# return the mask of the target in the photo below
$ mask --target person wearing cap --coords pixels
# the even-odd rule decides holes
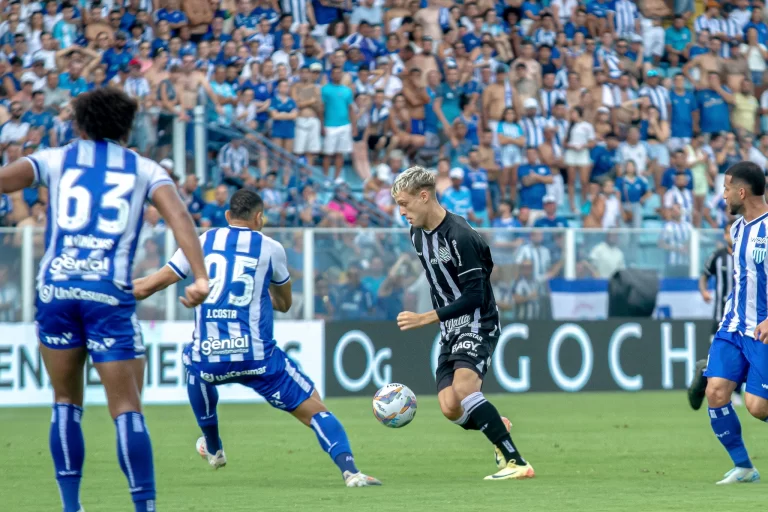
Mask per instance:
[[[169,158],[164,158],[158,162],[159,165],[168,172],[169,176],[174,174],[174,161]]]
[[[545,214],[534,221],[534,227],[540,228],[557,229],[561,230],[568,227],[566,219],[557,215],[557,210],[558,206],[555,196],[547,193],[542,200]],[[549,245],[546,239],[545,241],[545,245]]]
[[[658,109],[661,120],[668,121],[669,117],[669,104],[670,100],[668,91],[664,86],[660,84],[660,79],[658,70],[654,69],[650,69],[646,75],[646,82],[639,92],[639,96],[648,96],[652,105]]]
[[[30,74],[35,80],[33,84],[33,91],[38,91],[45,87],[47,79],[47,73],[44,66],[44,59],[37,59],[33,61],[32,68]]]
[[[544,128],[546,124],[545,118],[538,114],[538,102],[533,98],[528,98],[523,102],[524,112],[524,116],[519,120],[522,127],[526,138],[526,146],[536,148],[542,144],[544,140]]]
[[[465,174],[462,168],[457,167],[449,170],[449,176],[451,180],[451,186],[443,192],[440,198],[441,205],[447,210],[466,219],[469,222],[476,223],[478,219],[475,216],[472,209],[472,196],[468,187],[464,185]]]
[[[107,80],[109,80],[117,74],[121,67],[130,62],[132,58],[130,53],[126,50],[127,34],[121,31],[115,35],[115,41],[114,45],[105,51],[102,55],[101,61],[106,67]]]

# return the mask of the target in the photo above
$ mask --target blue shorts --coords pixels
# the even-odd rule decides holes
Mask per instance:
[[[425,135],[426,131],[424,120],[411,119],[411,135]]]
[[[722,331],[717,332],[710,347],[707,365],[704,375],[708,377],[715,377],[727,379],[738,384],[746,382],[746,392],[768,400],[768,346],[748,336],[744,336],[737,332],[733,333]]]
[[[243,385],[252,389],[267,400],[273,407],[291,412],[297,408],[313,394],[314,384],[312,380],[298,369],[298,365],[279,348],[275,346],[271,354],[262,360],[256,360],[233,362],[196,362],[191,360],[191,344],[185,348],[183,360],[189,374],[194,376],[213,385],[236,383]]]
[[[135,310],[135,300],[131,294],[119,289],[114,284],[79,282],[68,283],[63,282],[59,284],[45,284],[39,288],[36,300],[36,325],[40,342],[48,348],[63,350],[86,346],[94,363],[99,363],[140,358],[144,356],[146,350]]]

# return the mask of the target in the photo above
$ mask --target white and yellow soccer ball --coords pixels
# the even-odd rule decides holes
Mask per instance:
[[[417,408],[417,402],[415,394],[405,385],[397,383],[390,383],[378,390],[373,399],[372,403],[374,416],[380,423],[387,427],[394,428],[400,428],[406,426],[414,419]]]

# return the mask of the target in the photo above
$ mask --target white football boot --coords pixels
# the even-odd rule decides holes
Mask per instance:
[[[724,475],[724,478],[716,483],[718,485],[725,485],[737,483],[755,483],[760,481],[760,475],[756,468],[747,468],[735,467]]]
[[[211,454],[208,452],[205,437],[202,436],[197,440],[196,447],[198,454],[205,459],[206,459],[210,466],[216,469],[223,467],[228,463],[223,449],[219,449],[215,454]]]
[[[344,480],[347,487],[381,486],[382,484],[380,481],[373,477],[366,475],[361,472],[356,473],[352,473],[348,471],[344,471],[343,476]]]

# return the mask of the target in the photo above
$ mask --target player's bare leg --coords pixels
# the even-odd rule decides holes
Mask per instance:
[[[40,344],[40,351],[54,391],[54,400],[49,442],[64,512],[81,512],[79,493],[85,454],[85,448],[81,425],[84,385],[84,367],[87,356],[86,347],[81,347],[63,350],[52,349]]]
[[[359,471],[355,465],[354,459],[346,433],[342,425],[338,420],[326,407],[316,389],[309,398],[301,403],[291,414],[314,431],[321,446],[330,456],[341,472],[347,487],[357,487],[382,485],[380,481]]]
[[[109,410],[117,428],[117,447],[119,463],[129,482],[129,487],[136,512],[155,511],[154,467],[152,457],[152,448],[149,435],[142,411],[141,402],[141,393],[146,360],[143,358],[130,359],[104,362],[94,364],[105,390]]]
[[[485,478],[489,480],[522,479],[534,477],[535,473],[531,465],[523,459],[512,440],[509,431],[509,421],[504,421],[494,406],[486,400],[481,391],[482,380],[478,374],[472,369],[464,367],[455,368],[452,384],[439,392],[438,398],[444,415],[467,430],[479,430],[484,433],[489,440],[495,447],[498,459],[502,461],[499,472]]]
[[[709,407],[709,414],[712,428],[716,436],[728,453],[734,464],[734,468],[727,472],[722,479],[716,483],[720,484],[743,483],[759,481],[759,474],[752,464],[742,439],[740,422],[731,402],[731,396],[738,383],[719,377],[708,377],[707,382],[706,394]],[[747,394],[747,403],[752,405],[756,413],[762,413],[766,404],[759,404],[754,399],[765,401],[753,395]]]

